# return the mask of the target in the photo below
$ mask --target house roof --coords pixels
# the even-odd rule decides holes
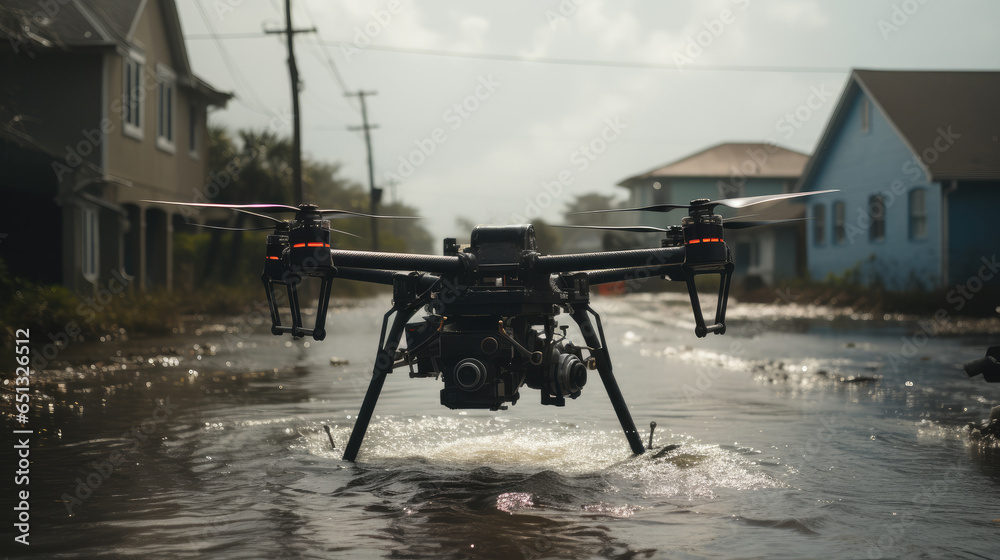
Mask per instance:
[[[801,174],[809,158],[808,155],[767,143],[722,143],[644,173],[630,177],[617,184],[621,186],[629,186],[639,181],[644,182],[658,178],[697,177],[729,177],[737,173],[754,178],[780,178],[797,179]]]
[[[46,49],[51,48],[74,49],[92,47],[118,47],[126,51],[132,47],[132,36],[138,21],[147,5],[147,0],[116,0],[112,2],[97,0],[70,0],[51,3],[53,8],[45,8],[36,0],[5,0],[0,10],[0,36],[15,36],[31,45]],[[173,64],[179,83],[206,96],[209,102],[215,105],[223,105],[232,95],[215,89],[193,75],[183,39],[179,18],[174,0],[158,0]]]
[[[919,162],[930,181],[992,179],[1000,178],[1000,105],[997,101],[997,94],[1000,90],[1000,71],[889,71],[860,69],[854,71],[818,145],[815,156],[803,174],[799,186],[805,185],[818,169],[856,95],[863,92],[881,112]],[[956,135],[946,149],[935,149],[935,141],[944,146],[938,137]]]

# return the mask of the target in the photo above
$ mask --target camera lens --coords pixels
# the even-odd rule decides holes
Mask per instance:
[[[480,388],[485,384],[486,378],[486,367],[479,361],[472,358],[466,358],[459,362],[454,369],[454,375],[456,383],[464,390],[469,391],[474,391]]]

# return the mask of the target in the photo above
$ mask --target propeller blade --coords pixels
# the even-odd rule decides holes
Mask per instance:
[[[794,218],[792,219],[770,220],[763,220],[753,221],[749,220],[745,221],[725,221],[723,224],[723,228],[728,229],[744,229],[762,226],[773,225],[809,220],[812,218]]]
[[[835,189],[830,190],[757,196],[716,200],[695,205],[687,204],[676,204],[670,203],[631,208],[594,210],[590,211],[574,212],[570,214],[585,214],[600,213],[633,211],[668,212],[672,210],[681,208],[688,209],[695,207],[713,207],[719,205],[735,208],[744,208],[752,205],[799,197],[828,193],[839,192]]]
[[[787,193],[775,195],[767,195],[748,197],[725,199],[708,202],[704,205],[721,205],[733,208],[744,208],[752,205],[782,200],[799,197],[838,192],[835,188],[834,190],[830,190],[794,193]]]
[[[180,202],[168,201],[142,200],[142,202],[148,202],[162,204],[166,204],[187,206],[238,209],[243,209],[250,208],[264,210],[271,209],[277,211],[299,211],[298,207],[280,204],[259,203],[249,204],[208,203]]]
[[[422,219],[418,216],[402,216],[380,215],[374,215],[351,211],[336,209],[322,209],[318,211],[323,214],[335,214],[330,218],[340,218],[359,217],[376,218],[380,219],[385,218],[408,219]]]
[[[273,230],[273,227],[264,227],[242,228],[193,223],[188,223],[187,225],[204,228],[216,229],[230,231],[258,231]],[[360,239],[364,239],[363,237],[344,231],[330,228],[331,233],[336,233]]]
[[[596,226],[574,225],[555,225],[555,227],[566,228],[588,229],[617,231],[641,233],[663,233],[667,231],[666,229],[649,226]]]
[[[159,204],[199,207],[214,207],[234,210],[242,213],[270,220],[281,224],[282,220],[263,214],[246,210],[239,206],[232,205],[209,203],[190,203],[167,201],[145,200],[139,200],[142,202],[147,202]],[[276,206],[274,205],[264,205],[267,206]],[[243,205],[247,206],[251,205]]]
[[[262,227],[235,227],[221,226],[206,224],[202,224],[191,222],[185,224],[195,227],[232,231],[254,231],[273,230],[274,228],[270,226]]]
[[[638,211],[666,212],[680,208],[689,208],[691,205],[675,204],[659,204],[650,206],[630,208],[609,209],[575,212],[570,214],[585,214],[604,213],[615,212]]]

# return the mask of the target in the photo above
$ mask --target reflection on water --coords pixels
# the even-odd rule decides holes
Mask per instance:
[[[356,465],[339,460],[366,386],[380,318],[377,306],[336,310],[327,342],[309,344],[258,334],[227,337],[226,329],[207,326],[200,336],[84,345],[73,348],[37,376],[32,455],[32,553],[51,558],[281,558],[396,557],[400,558],[909,557],[990,556],[995,551],[1000,474],[993,444],[970,440],[965,424],[982,420],[1000,399],[999,389],[964,377],[959,364],[982,354],[990,339],[935,337],[899,362],[908,327],[837,316],[847,324],[830,327],[830,310],[812,309],[788,329],[788,307],[735,306],[729,335],[696,340],[686,306],[644,295],[599,301],[622,390],[641,430],[653,418],[659,425],[653,444],[664,452],[632,457],[601,385],[593,384],[564,408],[542,407],[526,388],[518,405],[505,412],[451,411],[438,405],[439,381],[390,376]],[[338,449],[332,449],[322,426],[328,425]]]

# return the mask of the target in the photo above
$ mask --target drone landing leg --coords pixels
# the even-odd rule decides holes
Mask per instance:
[[[415,310],[411,308],[406,310],[398,308],[391,327],[386,337],[385,324],[388,319],[388,313],[383,324],[381,344],[385,342],[377,354],[372,378],[344,453],[343,460],[353,462],[357,455],[387,375],[393,369],[394,355],[407,321],[411,318]]]
[[[612,371],[611,360],[608,351],[599,315],[588,306],[577,307],[571,315],[578,325],[588,346],[593,349],[598,371],[610,398],[613,406],[633,453],[637,455],[644,453],[645,449]],[[588,314],[593,314],[597,322],[596,330]]]

